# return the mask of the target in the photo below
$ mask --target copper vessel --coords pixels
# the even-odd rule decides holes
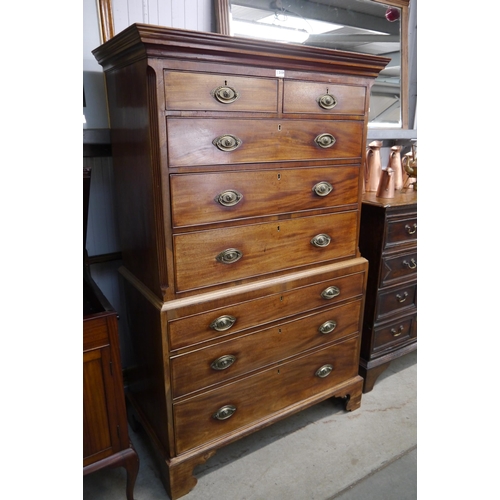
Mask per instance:
[[[378,187],[382,168],[381,165],[381,160],[380,149],[382,146],[382,141],[372,141],[368,146],[366,154],[365,171],[364,180],[365,178],[365,192],[376,192]]]
[[[391,168],[394,172],[394,187],[395,191],[403,190],[403,172],[401,156],[400,151],[401,153],[402,146],[395,145],[391,147],[389,158],[388,168]]]
[[[389,167],[386,169],[382,170],[379,184],[376,196],[382,198],[394,198],[395,193],[394,182],[394,170]]]

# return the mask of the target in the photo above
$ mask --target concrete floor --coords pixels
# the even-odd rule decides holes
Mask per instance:
[[[202,466],[194,470],[199,483],[182,499],[190,500],[415,500],[417,496],[417,351],[393,362],[378,379],[373,390],[362,397],[361,408],[352,412],[346,412],[340,399],[328,400],[221,449]],[[130,431],[131,439],[140,457],[140,468],[134,492],[134,500],[169,500],[151,456],[144,432],[141,428],[137,433]],[[126,475],[123,468],[98,471],[83,478],[83,500],[125,500],[125,487]]]

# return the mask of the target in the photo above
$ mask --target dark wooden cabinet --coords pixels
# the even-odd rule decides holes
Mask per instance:
[[[186,494],[197,484],[192,469],[212,456],[218,448],[330,397],[345,397],[346,409],[353,410],[360,406],[363,380],[358,373],[361,325],[368,264],[357,250],[361,202],[361,167],[364,161],[370,86],[388,60],[379,57],[135,24],[93,52],[106,74],[123,260],[123,276],[135,363],[131,368],[127,396],[139,421],[150,437],[162,468],[162,479],[172,500]]]
[[[133,491],[139,465],[139,459],[129,440],[122,372],[119,349],[117,315],[103,295],[89,276],[84,276],[83,346],[83,474],[85,475],[105,467],[123,466],[127,472],[127,482],[126,491],[128,500],[133,500]]]
[[[83,476],[106,467],[124,467],[127,472],[127,483],[126,490],[127,500],[133,500],[133,491],[138,472],[139,464],[138,456],[129,439],[118,334],[118,315],[92,278],[86,260],[86,253],[84,249],[83,284]],[[88,207],[91,170],[84,169],[84,243],[86,239]]]
[[[375,193],[365,193],[363,198],[360,237],[360,252],[369,262],[369,267],[361,350],[360,373],[365,379],[363,392],[371,392],[378,377],[389,365],[391,360],[417,349],[417,193],[410,189],[404,192],[397,192],[393,199],[376,198]]]

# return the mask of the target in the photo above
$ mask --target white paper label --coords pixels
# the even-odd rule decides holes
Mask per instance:
[[[285,75],[285,70],[276,70],[276,77],[281,77],[282,79]]]

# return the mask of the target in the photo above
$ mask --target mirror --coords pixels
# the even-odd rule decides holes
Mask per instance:
[[[408,42],[408,0],[216,0],[216,14],[219,32],[235,36],[258,38],[285,43],[295,43],[340,50],[390,57],[391,61],[376,79],[371,92],[369,122],[369,128],[408,128]]]

